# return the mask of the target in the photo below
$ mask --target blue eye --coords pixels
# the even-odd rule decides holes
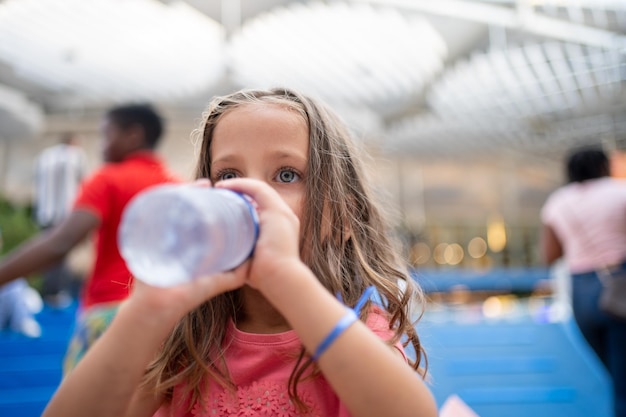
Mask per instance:
[[[287,183],[291,183],[296,181],[300,179],[300,177],[298,173],[291,169],[281,169],[278,174],[277,176],[279,181],[282,182]]]
[[[235,172],[229,171],[223,171],[225,172],[220,172],[217,177],[218,177],[218,180],[225,180],[237,178],[237,176]]]

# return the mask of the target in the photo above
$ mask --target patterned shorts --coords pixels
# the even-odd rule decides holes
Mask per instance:
[[[119,307],[119,303],[114,303],[101,306],[91,307],[78,313],[73,333],[64,359],[63,370],[63,374],[66,375],[74,368],[87,351],[109,326],[115,315]]]

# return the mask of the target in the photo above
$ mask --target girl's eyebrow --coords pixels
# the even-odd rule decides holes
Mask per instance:
[[[294,150],[293,148],[289,147],[279,147],[273,151],[271,155],[279,158],[294,157],[302,158],[306,157],[306,153],[303,154],[302,152],[298,150]],[[308,149],[307,147],[307,151],[308,153]]]
[[[237,154],[227,154],[217,159],[213,158],[211,161],[211,165],[213,165],[216,163],[231,163],[235,162],[239,159],[242,158]]]
[[[294,152],[282,150],[275,151],[270,156],[278,160],[290,159],[293,158],[306,162],[308,158],[306,155],[299,152]],[[237,154],[227,154],[220,157],[211,161],[211,165],[218,163],[233,163],[238,161],[242,157]]]
[[[307,160],[306,156],[301,154],[300,152],[295,152],[277,151],[279,152],[275,152],[272,156],[278,159],[285,159],[294,158],[303,160]]]

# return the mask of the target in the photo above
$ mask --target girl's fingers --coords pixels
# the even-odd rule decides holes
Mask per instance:
[[[237,268],[235,270],[223,272],[208,276],[196,278],[191,288],[202,302],[219,294],[239,288],[245,283],[245,274],[241,273]]]
[[[140,281],[136,281],[134,286],[132,300],[140,304],[148,311],[163,318],[165,323],[172,319],[177,320],[189,311],[206,301],[218,295],[241,287],[245,282],[245,275],[235,270],[197,278],[190,282],[172,287],[165,288],[153,287]]]

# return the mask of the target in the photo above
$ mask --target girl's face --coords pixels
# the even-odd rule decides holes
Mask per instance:
[[[303,119],[297,112],[278,105],[258,104],[247,104],[230,111],[223,115],[214,129],[211,147],[211,178],[213,182],[239,177],[253,178],[264,181],[274,188],[300,219],[301,216],[308,157],[308,148],[309,136],[307,127]]]

